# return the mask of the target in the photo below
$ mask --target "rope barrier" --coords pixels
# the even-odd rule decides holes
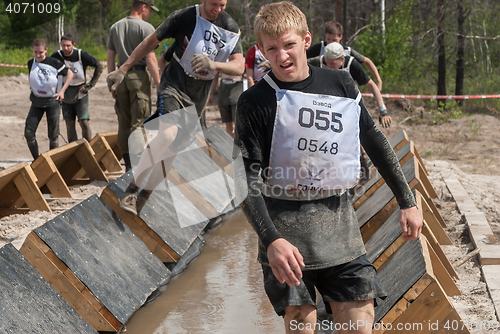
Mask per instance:
[[[397,98],[420,99],[450,99],[448,100],[455,99],[460,100],[477,99],[500,98],[500,94],[486,95],[417,95],[395,94],[384,94],[380,93],[383,98]],[[361,93],[362,96],[373,97],[373,93]]]
[[[8,64],[0,63],[0,67],[12,67],[23,68],[27,68],[27,65],[18,65]]]

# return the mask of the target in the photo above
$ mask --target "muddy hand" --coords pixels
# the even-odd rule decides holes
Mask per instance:
[[[107,78],[107,82],[108,88],[110,92],[116,91],[117,87],[123,80],[126,74],[124,71],[119,68],[118,69],[110,73]]]
[[[206,70],[209,71],[215,71],[216,69],[215,62],[205,55],[196,54],[191,61],[191,65],[194,71]]]

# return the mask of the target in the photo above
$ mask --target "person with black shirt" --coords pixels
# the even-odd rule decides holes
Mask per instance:
[[[320,56],[311,58],[308,59],[308,63],[317,67],[324,67],[332,69],[341,69],[347,71],[358,84],[362,86],[367,86],[372,93],[376,101],[380,115],[379,120],[380,124],[385,128],[389,127],[392,121],[391,117],[388,113],[380,92],[377,86],[373,81],[366,73],[363,68],[354,57],[346,55],[345,50],[342,45],[336,42],[332,42],[325,47],[324,54]]]
[[[168,48],[173,48],[172,59],[162,73],[159,87],[156,112],[144,122],[144,127],[159,129],[157,136],[147,144],[148,153],[142,154],[138,160],[133,180],[120,200],[122,209],[137,215],[137,196],[146,198],[167,173],[176,154],[188,146],[194,139],[198,122],[207,101],[212,81],[217,73],[240,76],[244,73],[244,65],[239,26],[229,14],[224,11],[227,0],[201,0],[201,5],[190,6],[176,11],[169,15],[163,23],[136,48],[125,63],[118,69],[108,75],[108,87],[113,91],[133,64],[145,54],[158,46],[161,41],[167,38],[174,38],[174,44]],[[148,183],[142,183],[149,174]],[[141,186],[144,191],[140,191]]]
[[[422,225],[413,195],[405,179],[395,154],[384,135],[376,126],[365,107],[358,88],[347,72],[313,67],[307,64],[306,51],[311,42],[305,15],[289,1],[264,5],[255,18],[254,30],[260,47],[272,65],[272,71],[256,84],[241,94],[237,107],[235,127],[235,172],[236,194],[242,210],[259,237],[259,259],[263,270],[265,290],[276,312],[284,317],[287,332],[313,333],[316,321],[316,290],[320,292],[328,312],[333,313],[335,323],[344,327],[354,323],[356,328],[352,333],[370,333],[374,317],[374,298],[386,296],[373,266],[367,259],[357,220],[347,190],[356,184],[359,171],[359,146],[363,145],[396,197],[401,210],[400,223],[405,240],[412,240],[419,237]]]
[[[66,67],[72,71],[74,75],[66,92],[62,104],[62,108],[63,118],[66,123],[68,142],[72,142],[78,140],[75,124],[77,117],[82,131],[82,137],[89,141],[93,138],[90,126],[89,99],[88,93],[91,88],[95,86],[104,68],[100,61],[83,50],[75,48],[75,42],[72,34],[66,34],[61,37],[60,45],[62,49],[54,53],[50,56],[65,63]],[[86,71],[88,66],[95,68],[91,81],[87,83],[86,78]]]
[[[56,148],[60,145],[58,139],[59,135],[60,101],[63,100],[65,92],[69,85],[73,77],[73,73],[67,69],[63,63],[56,59],[51,57],[47,57],[47,42],[42,38],[38,38],[32,43],[34,58],[28,61],[29,80],[31,93],[30,95],[31,105],[29,112],[26,119],[24,133],[27,143],[34,160],[38,159],[39,153],[39,149],[36,137],[36,131],[41,120],[44,114],[46,114],[48,128],[49,146],[50,150]],[[66,76],[66,82],[60,88],[59,79],[60,76]]]
[[[328,21],[325,26],[325,35],[326,39],[315,44],[311,45],[307,51],[307,57],[311,58],[320,56],[324,54],[324,50],[327,45],[333,42],[340,43],[343,37],[343,28],[341,24],[335,21]],[[345,50],[346,55],[354,57],[359,63],[365,65],[374,78],[380,91],[382,91],[382,81],[379,73],[375,65],[371,59],[361,54],[352,48],[347,46],[343,46]]]

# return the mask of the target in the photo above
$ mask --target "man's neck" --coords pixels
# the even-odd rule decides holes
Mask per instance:
[[[132,10],[128,17],[131,18],[138,18],[142,19],[142,14],[139,14],[139,12],[134,10]]]

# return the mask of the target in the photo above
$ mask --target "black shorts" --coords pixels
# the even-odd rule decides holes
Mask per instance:
[[[347,263],[323,269],[303,271],[303,275],[300,286],[294,286],[290,288],[286,283],[280,283],[273,274],[271,267],[263,265],[264,284],[266,293],[278,315],[283,316],[285,308],[289,306],[306,305],[311,305],[316,306],[316,288],[322,296],[327,312],[331,314],[332,312],[328,302],[343,302],[369,300],[378,297],[383,299],[387,296],[377,276],[376,270],[368,260],[365,255],[363,255]]]
[[[233,122],[234,122],[235,119],[236,105],[223,105],[219,104],[219,109],[222,123]]]

